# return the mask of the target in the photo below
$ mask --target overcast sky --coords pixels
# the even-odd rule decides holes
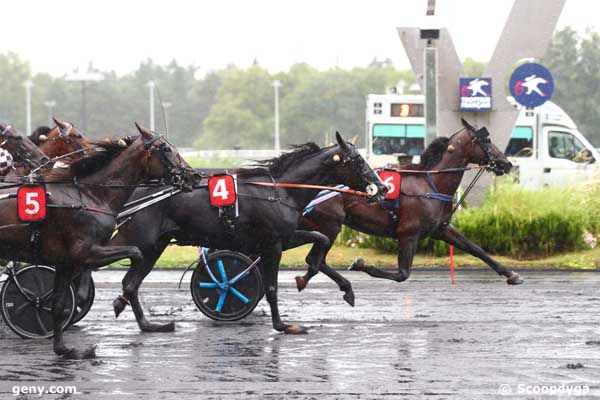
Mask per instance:
[[[216,1],[152,0],[139,1],[135,0],[63,0],[41,1],[19,0],[2,2],[0,52],[13,51],[30,61],[35,72],[42,71],[62,75],[91,61],[102,70],[116,70],[120,75],[135,70],[141,60],[150,57],[159,63],[166,63],[175,57],[182,64],[195,64],[205,70],[217,69],[231,63],[246,67],[257,57],[260,64],[272,71],[284,70],[294,63],[303,61],[322,69],[338,65],[342,67],[365,66],[376,56],[381,59],[391,58],[398,67],[410,68],[395,29],[399,26],[416,26],[425,12],[426,0],[293,0],[220,0]],[[489,60],[512,4],[512,0],[437,0],[437,13],[451,32],[460,58],[469,56],[482,61]],[[559,21],[559,28],[570,25],[580,30],[590,27],[598,31],[600,1],[568,0]]]

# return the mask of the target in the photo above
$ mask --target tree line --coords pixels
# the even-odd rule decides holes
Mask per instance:
[[[156,130],[165,132],[165,122],[160,101],[170,106],[164,109],[170,139],[178,146],[196,146],[202,148],[273,148],[274,116],[273,81],[280,80],[280,132],[282,145],[314,141],[320,144],[330,143],[336,129],[349,138],[356,136],[358,145],[362,145],[365,122],[365,96],[370,93],[384,93],[387,88],[402,82],[406,90],[415,80],[412,71],[396,69],[389,61],[373,61],[368,66],[349,69],[336,68],[318,70],[304,63],[295,64],[285,72],[271,73],[257,62],[246,68],[230,66],[199,76],[197,66],[181,66],[174,60],[166,65],[158,65],[149,59],[140,63],[138,69],[121,77],[112,71],[100,71],[104,77],[102,81],[87,85],[87,134],[93,137],[125,135],[133,132],[133,120],[148,125],[149,114],[147,82],[154,80],[158,89],[155,112]],[[595,128],[599,122],[600,94],[597,89],[600,82],[600,36],[594,32],[579,33],[569,27],[555,33],[548,51],[542,62],[549,67],[555,78],[554,101],[566,110],[592,142],[600,146],[600,133]],[[49,111],[45,103],[51,101],[55,103],[53,114],[80,126],[81,84],[66,81],[64,76],[54,76],[44,73],[32,74],[30,64],[14,53],[0,54],[0,121],[10,122],[21,129],[25,128],[25,81],[32,81],[32,127],[49,124]],[[464,65],[467,76],[481,74],[484,64],[467,58]],[[97,71],[90,65],[90,71]]]

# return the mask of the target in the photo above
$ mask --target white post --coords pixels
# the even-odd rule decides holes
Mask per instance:
[[[169,109],[172,105],[172,103],[167,101],[163,101],[162,104],[162,106],[164,111],[165,125],[165,133],[168,134],[169,130]]]
[[[45,101],[44,104],[46,106],[48,110],[48,122],[49,126],[52,126],[53,122],[53,118],[52,120],[53,114],[53,109],[56,105],[56,101],[52,100],[47,100],[49,101]]]
[[[150,125],[150,131],[154,131],[155,129],[155,125],[154,104],[154,94],[155,82],[153,81],[149,81],[147,85],[149,88],[149,107],[150,119],[149,117]]]
[[[26,134],[28,135],[32,133],[31,109],[31,88],[33,87],[33,83],[29,80],[24,83],[24,86],[26,90]]]
[[[274,150],[280,152],[280,142],[279,119],[279,87],[281,86],[281,82],[278,80],[273,81],[274,93],[274,99],[275,129],[274,136],[275,134],[274,143]]]

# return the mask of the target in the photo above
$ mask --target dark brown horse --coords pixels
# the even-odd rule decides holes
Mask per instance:
[[[133,262],[141,260],[141,254],[138,248],[131,246],[114,246],[108,244],[116,223],[116,215],[139,183],[147,179],[172,177],[178,182],[189,182],[191,178],[187,174],[189,167],[179,156],[175,149],[159,136],[139,128],[141,135],[125,148],[111,144],[103,145],[103,151],[90,152],[65,168],[43,171],[41,176],[49,193],[47,215],[43,221],[34,223],[22,223],[17,216],[15,199],[6,200],[0,211],[0,257],[39,264],[54,265],[56,269],[52,310],[54,329],[54,353],[70,358],[82,358],[93,357],[95,352],[93,347],[83,351],[66,348],[62,332],[65,295],[74,274],[81,269],[94,268],[127,258]],[[1,189],[0,194],[12,193],[15,189]]]
[[[0,146],[8,151],[12,156],[15,163],[12,165],[16,168],[26,168],[27,172],[31,168],[35,168],[48,162],[48,157],[40,150],[36,144],[32,142],[29,138],[20,134],[13,128],[9,125],[4,125],[0,124]]]
[[[4,131],[3,147],[9,151],[14,158],[13,168],[5,173],[11,177],[7,180],[14,180],[15,176],[20,177],[27,174],[34,168],[43,167],[50,168],[55,164],[48,159],[82,150],[92,148],[94,144],[88,140],[70,124],[59,121],[55,119],[56,127],[52,128],[46,127],[39,127],[33,134],[28,137],[22,136],[11,127],[7,128],[0,125],[0,131]],[[72,161],[83,155],[83,151],[78,154],[74,154],[70,161]]]
[[[366,265],[362,259],[356,260],[349,270],[361,271],[378,278],[390,279],[399,282],[408,279],[419,240],[429,237],[444,241],[482,260],[500,275],[507,278],[507,283],[512,285],[524,282],[517,273],[508,270],[491,257],[481,248],[458,232],[450,223],[453,206],[452,199],[461,182],[467,164],[489,165],[489,169],[498,175],[509,172],[512,166],[501,151],[491,142],[485,128],[478,130],[463,120],[464,128],[449,138],[439,137],[423,152],[420,165],[403,167],[414,169],[414,173],[402,173],[401,194],[397,200],[378,204],[370,204],[358,197],[347,194],[341,194],[317,205],[300,221],[300,228],[320,231],[329,238],[330,244],[324,248],[314,245],[310,253],[328,253],[343,225],[368,234],[396,239],[398,244],[398,272],[390,272]],[[349,304],[354,305],[354,295],[349,281],[324,263],[318,268],[336,282],[344,293],[344,298]],[[317,271],[312,267],[305,276],[295,278],[299,290],[303,290]],[[440,170],[458,168],[452,172],[433,174],[422,173],[431,170]]]

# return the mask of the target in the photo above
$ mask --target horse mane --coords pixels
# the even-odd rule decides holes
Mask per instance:
[[[417,170],[429,170],[431,169],[440,162],[448,146],[450,138],[446,137],[438,137],[433,141],[431,142],[421,155],[421,159],[419,164],[415,164],[407,163],[409,164],[399,165],[400,169]]]
[[[292,165],[298,161],[303,159],[308,156],[315,154],[321,150],[319,146],[313,142],[308,142],[304,144],[292,146],[293,150],[289,152],[283,153],[277,157],[264,160],[258,160],[253,165],[255,168],[250,167],[237,169],[235,172],[241,175],[254,175],[262,173],[267,169],[273,177],[279,177]]]
[[[80,178],[85,177],[93,173],[98,171],[107,165],[127,147],[122,147],[115,141],[109,142],[99,142],[95,143],[95,147],[84,153],[76,158],[67,158],[60,161],[68,165],[68,167],[62,168],[53,168],[42,174],[45,178],[52,178],[57,180],[64,179],[70,179],[74,177]]]
[[[39,126],[37,129],[28,136],[31,141],[38,146],[40,146],[39,136],[42,135],[48,135],[48,133],[52,130],[50,127],[46,126]]]

